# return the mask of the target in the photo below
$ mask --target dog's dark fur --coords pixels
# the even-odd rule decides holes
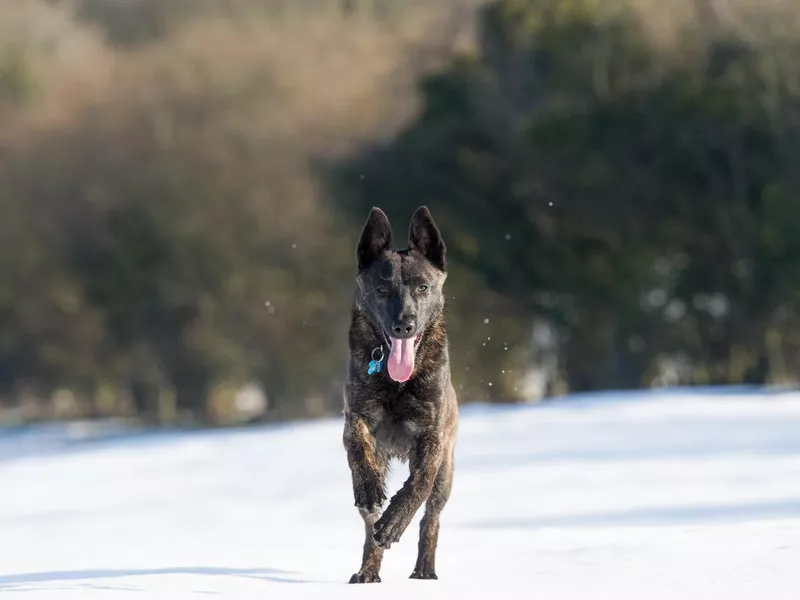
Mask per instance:
[[[343,439],[352,476],[355,503],[365,523],[366,534],[361,567],[350,579],[351,583],[378,582],[384,550],[398,541],[422,504],[427,503],[421,524],[417,560],[411,578],[436,580],[435,561],[440,515],[450,495],[453,480],[454,454],[458,424],[458,409],[456,395],[451,379],[444,311],[445,297],[442,288],[446,278],[445,243],[427,208],[423,206],[412,217],[409,233],[409,248],[397,251],[392,249],[392,232],[388,218],[379,208],[373,208],[363,229],[357,248],[357,290],[351,314],[348,371],[344,392],[345,421]],[[369,376],[368,368],[374,348],[382,347],[388,353],[387,334],[401,322],[408,337],[422,333],[411,378],[401,384],[391,379],[386,368]],[[386,475],[390,458],[409,462],[409,477],[381,514],[386,497]]]

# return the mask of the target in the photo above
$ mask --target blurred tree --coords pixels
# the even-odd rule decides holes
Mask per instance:
[[[570,390],[649,385],[665,355],[687,355],[694,371],[684,382],[765,382],[775,375],[766,342],[777,318],[796,329],[793,283],[784,266],[797,258],[796,242],[790,242],[797,211],[784,215],[786,226],[780,234],[770,220],[796,200],[791,162],[798,157],[797,95],[788,83],[797,79],[796,64],[776,56],[799,56],[793,41],[747,40],[735,31],[718,28],[685,30],[682,47],[666,53],[650,41],[636,14],[624,3],[599,3],[588,0],[500,0],[483,10],[477,53],[463,55],[446,70],[428,77],[421,86],[425,109],[389,147],[369,149],[338,173],[339,198],[359,214],[377,198],[395,210],[426,201],[446,223],[456,264],[477,273],[492,290],[514,297],[529,322],[543,316],[560,330],[559,363]]]
[[[724,12],[706,2],[504,0],[388,1],[295,0],[112,1],[62,2],[0,0],[0,403],[25,405],[24,416],[137,414],[164,421],[187,417],[227,422],[241,390],[264,388],[271,420],[339,411],[342,359],[352,287],[354,242],[369,206],[386,207],[401,236],[414,207],[426,202],[445,230],[453,266],[447,288],[456,380],[462,400],[511,401],[574,390],[672,383],[789,381],[797,377],[800,330],[797,311],[800,217],[798,205],[798,9],[790,4],[729,3]],[[467,36],[475,6],[481,6],[476,37]]]

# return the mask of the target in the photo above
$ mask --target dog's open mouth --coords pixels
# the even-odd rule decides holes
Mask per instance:
[[[390,343],[390,351],[388,359],[387,368],[389,374],[392,379],[398,382],[404,382],[411,378],[414,368],[416,350],[422,338],[422,334],[419,334],[413,338],[401,339],[389,337]]]

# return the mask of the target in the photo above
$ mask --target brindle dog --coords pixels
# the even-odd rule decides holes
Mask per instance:
[[[344,444],[352,477],[355,504],[364,520],[366,532],[361,568],[350,578],[350,583],[378,582],[384,551],[399,539],[424,501],[427,505],[421,522],[417,562],[410,578],[436,580],[435,563],[440,515],[450,495],[454,469],[454,454],[458,425],[458,404],[451,378],[445,316],[446,249],[443,239],[426,206],[416,210],[410,222],[408,249],[392,249],[392,230],[385,212],[373,207],[357,244],[357,288],[351,314],[347,381],[344,390]],[[409,462],[409,476],[381,515],[386,496],[387,468],[391,458]]]

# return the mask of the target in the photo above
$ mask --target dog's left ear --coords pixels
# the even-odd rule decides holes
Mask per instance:
[[[359,271],[366,269],[386,251],[390,249],[392,244],[392,231],[390,223],[386,214],[379,208],[373,207],[364,226],[356,249],[357,267]]]
[[[446,271],[446,248],[442,236],[426,206],[420,206],[412,217],[409,232],[409,247],[421,254],[436,267],[442,271]]]

